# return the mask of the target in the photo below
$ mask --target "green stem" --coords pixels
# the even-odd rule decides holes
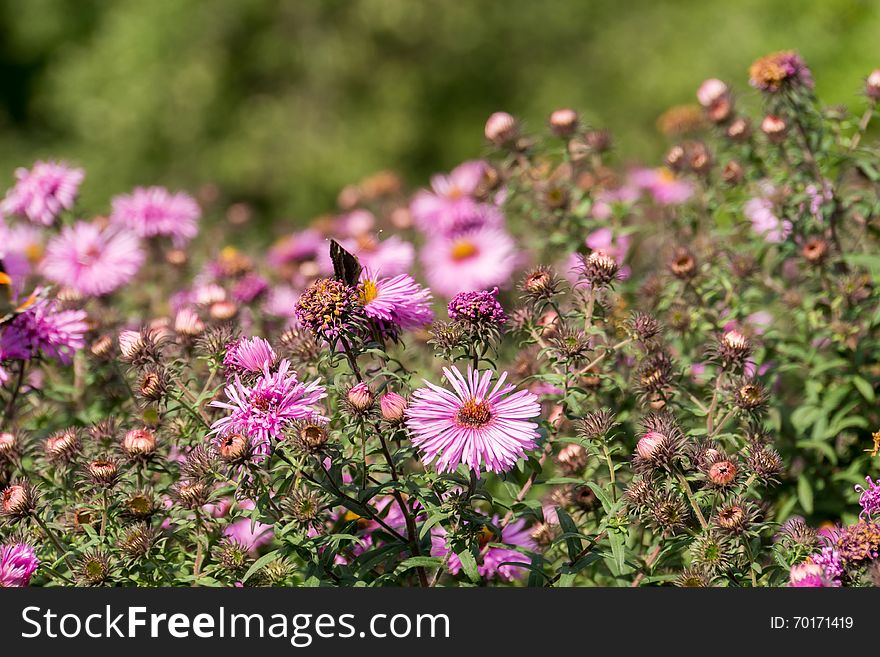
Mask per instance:
[[[678,472],[678,478],[687,497],[701,525],[704,530],[708,528],[708,524],[698,504],[690,487],[689,483],[684,475]]]

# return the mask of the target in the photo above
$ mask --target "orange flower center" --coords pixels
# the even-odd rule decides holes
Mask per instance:
[[[476,256],[479,252],[477,246],[471,242],[463,240],[458,240],[453,244],[450,254],[451,258],[455,261],[462,261]]]
[[[476,428],[484,426],[489,423],[492,418],[491,407],[487,401],[472,398],[467,400],[461,407],[456,415],[456,422],[460,425]]]

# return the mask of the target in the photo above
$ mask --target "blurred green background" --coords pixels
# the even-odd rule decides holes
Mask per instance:
[[[880,63],[880,3],[875,0],[549,0],[286,0],[0,0],[0,180],[11,185],[13,168],[41,157],[65,158],[88,169],[83,201],[89,210],[106,212],[108,197],[142,183],[192,189],[209,182],[221,187],[225,200],[251,202],[262,218],[298,222],[332,208],[339,188],[377,170],[391,167],[412,184],[423,184],[429,174],[481,153],[483,123],[490,112],[503,108],[523,118],[531,128],[540,128],[551,110],[562,105],[579,108],[591,124],[610,128],[624,160],[658,158],[664,143],[655,130],[656,117],[671,104],[692,103],[697,85],[709,75],[734,83],[744,103],[756,100],[745,82],[749,62],[771,50],[798,48],[815,71],[819,93],[827,103],[857,103],[863,77]]]

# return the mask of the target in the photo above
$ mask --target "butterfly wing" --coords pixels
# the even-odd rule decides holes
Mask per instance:
[[[335,277],[352,287],[357,285],[359,281],[362,268],[357,258],[346,250],[335,240],[331,239],[330,244],[330,255],[334,268]]]

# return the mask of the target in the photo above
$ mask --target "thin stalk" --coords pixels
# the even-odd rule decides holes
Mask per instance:
[[[682,473],[678,473],[678,478],[694,512],[704,530],[708,528],[708,524],[697,502],[686,478]]]

